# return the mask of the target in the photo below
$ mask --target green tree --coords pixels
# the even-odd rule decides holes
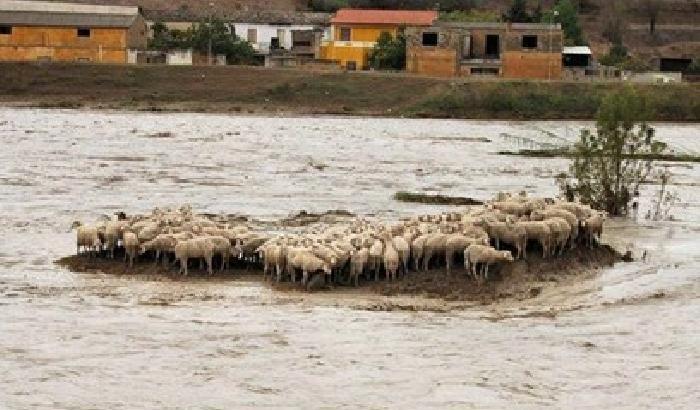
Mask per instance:
[[[380,36],[376,44],[370,53],[369,57],[370,67],[377,69],[401,70],[405,69],[406,59],[406,42],[405,38],[401,33],[397,38],[393,38],[388,32],[383,32]]]
[[[533,21],[527,9],[527,0],[513,0],[513,2],[507,11],[503,16],[503,21],[514,22],[518,22],[527,23]]]
[[[604,98],[597,114],[596,131],[583,130],[573,150],[573,158],[568,178],[559,180],[563,191],[569,196],[574,195],[583,202],[597,209],[605,210],[612,215],[622,215],[626,213],[628,205],[641,184],[654,169],[652,159],[666,149],[666,144],[655,139],[655,130],[646,123],[651,113],[648,101],[629,86],[620,91],[610,94]]]
[[[559,0],[552,9],[542,15],[541,21],[546,22],[555,22],[561,24],[565,39],[565,43],[568,45],[587,45],[578,19],[578,12],[571,0]]]
[[[228,64],[248,64],[254,62],[254,50],[248,42],[240,40],[226,25],[222,20],[214,19],[208,21],[204,21],[185,31],[177,30],[170,30],[162,23],[158,22],[153,25],[153,38],[149,43],[149,49],[166,51],[177,49],[192,49],[198,53],[205,54],[209,52],[210,39],[212,55],[221,54],[226,55]]]

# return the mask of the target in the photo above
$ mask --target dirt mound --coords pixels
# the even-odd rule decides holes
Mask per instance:
[[[538,255],[531,255],[528,260],[519,260],[500,269],[494,269],[488,282],[480,284],[473,280],[464,269],[456,269],[449,277],[443,269],[436,269],[425,272],[412,272],[395,282],[379,281],[362,281],[358,289],[342,286],[309,286],[314,290],[320,290],[329,295],[336,293],[345,295],[350,291],[352,295],[410,296],[454,302],[472,302],[482,304],[489,304],[505,299],[523,300],[537,297],[544,288],[592,277],[601,268],[608,267],[624,258],[610,246],[604,245],[593,249],[575,249],[558,258],[543,259]],[[185,278],[176,274],[176,267],[166,267],[152,263],[136,263],[133,268],[128,268],[121,258],[109,259],[73,255],[56,260],[56,264],[74,272],[133,276],[146,280],[169,281],[207,281],[228,282],[234,280],[256,281],[263,283],[282,293],[306,293],[299,283],[277,283],[265,281],[260,270],[239,267],[223,272],[216,272],[211,278],[198,272]]]

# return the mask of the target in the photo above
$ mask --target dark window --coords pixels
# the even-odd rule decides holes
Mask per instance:
[[[347,61],[346,66],[347,70],[351,71],[355,71],[357,69],[357,65],[356,61]]]
[[[275,49],[279,49],[280,47],[280,43],[279,38],[275,37],[274,36],[271,40],[270,48]]]
[[[530,49],[534,49],[538,47],[538,37],[535,35],[523,35],[522,38],[522,48]]]
[[[91,30],[88,28],[78,28],[77,31],[77,36],[80,37],[90,37],[91,33]]]
[[[486,67],[473,67],[469,72],[473,75],[497,75],[499,74],[499,70],[498,68]]]
[[[438,33],[432,32],[424,32],[422,35],[422,45],[425,46],[437,46],[438,42]]]
[[[0,25],[0,35],[11,35],[12,33],[12,26],[6,25]]]
[[[661,58],[659,66],[661,72],[683,72],[687,71],[692,62],[692,59],[676,58]]]
[[[341,28],[340,31],[340,40],[343,41],[351,41],[351,29],[349,28]]]
[[[486,51],[485,49],[486,58],[500,58],[500,39],[498,35],[487,35],[486,38]]]

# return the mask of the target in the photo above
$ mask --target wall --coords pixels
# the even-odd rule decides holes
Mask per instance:
[[[515,52],[509,51],[502,54],[502,58],[503,76],[509,78],[553,79],[560,79],[562,74],[562,62],[560,53],[547,53]]]
[[[342,67],[347,67],[348,61],[354,61],[358,70],[368,68],[368,56],[382,32],[387,32],[394,36],[398,35],[398,26],[392,25],[373,25],[347,24],[333,25],[330,30],[330,36],[333,40],[321,46],[319,58],[338,61]],[[341,41],[341,28],[351,28],[351,33],[350,41]]]
[[[366,68],[368,64],[368,56],[373,47],[373,43],[332,42],[322,46],[320,50],[320,58],[326,60],[331,60],[338,61],[342,67],[346,67],[349,60],[350,61],[355,61],[357,70]]]
[[[31,27],[13,26],[11,35],[0,35],[0,60],[20,61],[25,60],[35,60],[45,58],[58,61],[69,61],[88,60],[92,62],[127,63],[127,28],[92,28],[89,38],[77,37],[77,29],[73,27]]]
[[[407,52],[407,59],[406,70],[413,73],[427,75],[449,77],[458,75],[458,68],[457,51],[453,49],[448,49],[433,47],[419,47],[415,48],[410,48]]]
[[[284,30],[284,38],[280,42],[281,47],[288,50],[292,48],[292,30],[313,30],[315,26],[307,25],[282,25],[260,24],[238,23],[234,23],[235,34],[243,40],[251,42],[248,38],[248,29],[254,29],[257,31],[256,36],[256,41],[251,43],[254,49],[261,53],[268,53],[270,48],[271,41],[273,37],[278,37],[278,30]]]

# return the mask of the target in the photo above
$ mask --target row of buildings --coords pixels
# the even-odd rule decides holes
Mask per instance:
[[[486,75],[513,78],[562,79],[563,65],[586,68],[590,63],[590,51],[586,48],[568,49],[564,47],[561,27],[557,24],[461,23],[440,21],[436,11],[341,9],[328,19],[311,19],[301,24],[293,19],[282,21],[238,21],[230,23],[230,29],[240,38],[249,42],[268,66],[323,64],[349,70],[369,70],[369,55],[381,33],[388,33],[395,37],[402,33],[406,38],[406,71],[431,76],[461,76]],[[0,60],[97,62],[122,64],[144,62],[138,55],[145,53],[151,23],[145,19],[138,8],[34,1],[0,0]],[[165,61],[183,64],[193,63],[191,53],[179,51]],[[172,28],[186,29],[191,22],[167,23]]]

